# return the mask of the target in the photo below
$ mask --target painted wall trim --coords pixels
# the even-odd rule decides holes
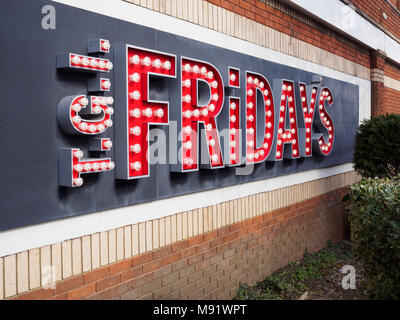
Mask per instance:
[[[340,30],[349,36],[360,41],[367,46],[375,50],[380,50],[386,53],[388,57],[398,63],[400,63],[400,43],[399,43],[359,14],[355,12],[351,7],[339,0],[322,1],[304,0],[285,0],[288,2],[296,6],[301,8],[313,16],[323,20],[330,25]],[[353,10],[354,12],[354,21],[350,23],[344,19],[348,10]]]
[[[288,176],[284,176],[243,184],[186,195],[130,206],[64,219],[16,229],[0,232],[0,257],[39,247],[41,247],[55,243],[132,224],[164,217],[172,214],[204,207],[260,193],[320,179],[335,175],[352,171],[354,166],[351,162],[343,165],[297,173]]]

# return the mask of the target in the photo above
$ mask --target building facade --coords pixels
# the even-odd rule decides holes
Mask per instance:
[[[354,136],[359,122],[372,116],[399,112],[400,92],[400,0],[365,1],[241,0],[105,0],[91,1],[63,0],[34,2],[18,0],[0,5],[4,24],[9,28],[9,36],[0,50],[1,60],[11,62],[4,68],[10,84],[3,84],[9,93],[0,107],[4,114],[0,142],[7,155],[0,157],[1,186],[0,223],[0,299],[232,299],[241,283],[252,284],[291,262],[301,258],[306,250],[314,252],[349,235],[343,201],[347,186],[358,180],[351,163]],[[140,142],[130,142],[137,127],[149,129],[148,124],[166,124],[170,139],[172,123],[176,118],[178,128],[190,127],[197,132],[199,122],[223,129],[225,123],[236,144],[243,145],[244,163],[239,163],[240,152],[214,150],[221,137],[210,136],[207,150],[198,145],[194,157],[182,155],[183,159],[172,166],[153,165],[148,157],[132,158],[144,150],[152,152],[146,135]],[[89,104],[94,115],[96,105],[104,116],[92,133],[81,110]],[[263,101],[265,105],[262,124],[264,149],[253,150],[260,140],[255,137],[249,152],[249,132],[259,132],[261,114],[255,110]],[[105,169],[95,175],[80,175],[86,164],[96,163]],[[191,167],[200,154],[208,153],[206,167]],[[199,82],[209,83],[209,102],[202,103],[203,87]],[[100,161],[76,156],[81,149],[85,154],[89,149]],[[182,148],[192,149],[199,140],[183,139]],[[247,128],[238,141],[231,129]],[[108,128],[108,136],[97,140],[89,135],[103,133]],[[140,117],[149,118],[145,127],[135,125]],[[142,101],[143,108],[136,116],[135,101]],[[96,104],[95,100],[112,96],[114,100]],[[196,110],[198,106],[203,118],[193,120]],[[313,123],[312,107],[321,119]],[[51,129],[40,129],[44,118]],[[15,12],[13,22],[5,17]],[[79,129],[80,136],[68,137]],[[214,108],[222,110],[214,118]],[[16,85],[25,95],[18,96]],[[208,70],[201,79],[202,67]]]

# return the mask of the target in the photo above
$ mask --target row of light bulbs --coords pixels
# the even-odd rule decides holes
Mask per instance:
[[[172,66],[170,61],[168,60],[167,60],[163,62],[158,58],[157,58],[153,60],[149,57],[147,56],[141,59],[139,55],[135,54],[129,58],[129,63],[135,65],[141,65],[147,67],[151,67],[151,66],[158,69],[162,68],[166,70],[170,70]]]
[[[97,58],[92,58],[84,56],[80,56],[76,55],[71,58],[71,62],[75,65],[79,65],[86,68],[91,67],[89,68],[100,69],[105,69],[109,71],[113,69],[113,63],[110,61],[105,60]]]
[[[146,117],[150,117],[155,116],[161,118],[164,116],[164,110],[161,108],[159,108],[153,112],[153,109],[149,107],[142,110],[138,108],[136,108],[130,111],[130,116],[134,118],[140,118],[142,115]]]

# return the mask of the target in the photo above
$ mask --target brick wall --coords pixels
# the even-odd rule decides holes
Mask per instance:
[[[57,283],[56,289],[39,289],[20,295],[13,299],[229,299],[235,296],[240,282],[253,284],[292,261],[300,259],[306,250],[314,252],[324,248],[328,241],[336,242],[345,238],[347,232],[345,215],[342,200],[347,190],[343,188],[296,204],[202,234],[129,259],[124,260],[71,278]]]
[[[240,15],[281,32],[285,34],[342,57],[366,67],[369,67],[369,50],[347,39],[335,32],[314,21],[307,19],[283,3],[277,0],[206,0],[209,2]]]
[[[400,20],[400,8],[398,0],[346,0],[346,2],[350,2],[357,8],[378,24],[381,27],[389,33],[398,38],[400,38],[399,22]],[[383,13],[386,13],[387,19],[384,18]],[[388,3],[391,2],[393,6]]]

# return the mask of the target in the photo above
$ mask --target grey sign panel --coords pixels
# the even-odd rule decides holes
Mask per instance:
[[[164,52],[177,57],[177,77],[165,80],[162,85],[168,92],[159,91],[160,98],[169,97],[169,121],[178,121],[178,132],[180,123],[181,80],[179,63],[182,56],[208,62],[216,66],[221,74],[224,84],[228,86],[229,67],[237,68],[240,72],[241,88],[225,87],[225,96],[239,97],[242,102],[241,115],[243,129],[245,114],[244,104],[246,100],[244,85],[246,70],[262,74],[273,84],[275,79],[285,79],[310,85],[315,74],[280,64],[257,58],[205,43],[186,38],[56,3],[52,3],[57,10],[56,30],[44,30],[41,26],[41,9],[49,1],[1,0],[0,5],[0,61],[2,70],[0,112],[0,231],[134,204],[254,181],[351,162],[353,157],[354,140],[358,124],[359,104],[359,89],[356,85],[323,76],[322,85],[331,88],[335,103],[328,111],[335,124],[335,141],[333,150],[328,157],[316,154],[312,157],[278,161],[268,161],[255,165],[251,175],[235,175],[235,167],[212,170],[202,170],[186,173],[172,172],[169,164],[150,165],[150,177],[132,180],[116,179],[114,171],[84,175],[84,185],[76,188],[60,187],[58,179],[58,150],[65,148],[80,148],[88,158],[114,158],[120,132],[118,113],[126,102],[126,79],[123,71],[125,62],[124,52],[117,49],[130,45]],[[66,70],[57,68],[57,56],[72,53],[88,55],[88,40],[107,39],[111,44],[110,53],[95,53],[114,63],[114,70],[100,75],[111,79],[112,86],[108,94],[115,98],[114,126],[99,136],[72,135],[65,133],[57,121],[57,106],[64,97],[75,95],[88,95],[88,82],[97,77],[95,73]],[[110,152],[89,151],[90,139],[110,138],[115,146]],[[229,108],[227,98],[225,104],[217,119],[219,130],[229,128]],[[280,88],[274,88],[274,101],[280,101]],[[171,126],[152,126],[168,133]],[[296,91],[296,103],[298,109],[301,105],[300,96]],[[300,125],[303,120],[301,112],[297,112],[297,120]],[[275,103],[275,113],[278,114],[279,103]],[[141,214],[133,210],[131,214]]]

